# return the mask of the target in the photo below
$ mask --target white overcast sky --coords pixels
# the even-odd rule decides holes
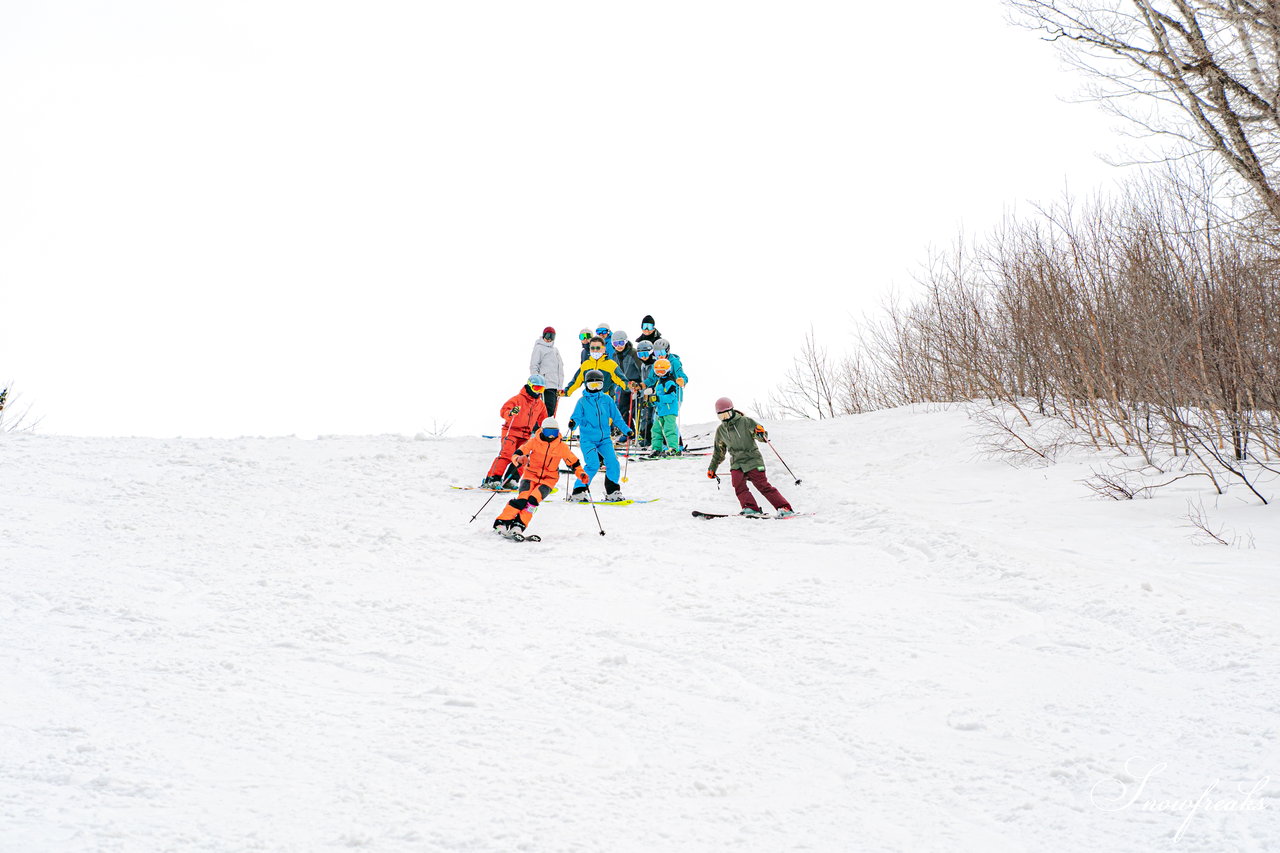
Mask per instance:
[[[795,2],[367,2],[13,1],[0,3],[0,377],[14,381],[48,433],[211,436],[415,432],[436,422],[454,422],[453,435],[495,431],[497,406],[524,381],[531,345],[544,325],[558,327],[565,361],[577,365],[576,329],[605,321],[636,336],[641,315],[653,313],[691,374],[684,420],[707,421],[714,398],[765,399],[812,325],[837,351],[848,347],[852,318],[909,283],[930,248],[988,228],[1007,211],[1072,190],[1086,192],[1122,177],[1096,158],[1120,144],[1096,106],[1064,103],[1084,82],[1062,67],[1050,46],[1006,22],[999,0],[927,0],[913,3]]]

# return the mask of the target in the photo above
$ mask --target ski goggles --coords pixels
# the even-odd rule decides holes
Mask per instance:
[[[604,385],[604,381],[593,381],[585,383],[585,384],[588,391],[597,392],[603,390]]]
[[[596,331],[596,335],[603,337],[609,334],[611,330],[607,327],[597,327]]]
[[[556,339],[556,332],[548,332],[543,335],[543,339],[551,341]]]
[[[719,412],[718,416],[720,420],[725,421],[729,419],[733,414],[733,410],[724,410],[726,411]]]
[[[616,349],[620,351],[626,348],[628,342],[624,340],[622,341],[614,341],[612,345]]]
[[[643,323],[641,328],[646,331],[651,331],[655,328],[655,324],[651,323]]]
[[[547,386],[544,385],[531,383],[529,386],[530,390],[536,394],[540,394],[544,392]]]
[[[579,337],[580,341],[585,341],[589,340],[593,335],[589,332],[585,331],[579,333]]]
[[[663,350],[656,350],[656,349],[652,351],[654,358],[661,358],[667,356],[667,351]]]
[[[560,434],[560,430],[558,429],[542,429],[541,433],[544,438],[551,439],[557,438]]]

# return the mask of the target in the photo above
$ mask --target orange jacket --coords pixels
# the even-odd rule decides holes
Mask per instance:
[[[521,468],[522,479],[529,480],[532,485],[543,485],[554,486],[558,480],[559,472],[559,462],[563,459],[576,474],[581,470],[581,463],[559,436],[547,442],[539,433],[522,445],[517,451],[514,463]]]
[[[525,385],[521,391],[508,400],[499,411],[506,424],[506,434],[522,437],[527,437],[540,428],[542,421],[548,415],[542,395],[533,395]],[[518,407],[518,412],[512,413]]]

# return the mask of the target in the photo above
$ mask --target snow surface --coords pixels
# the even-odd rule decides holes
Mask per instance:
[[[533,522],[544,543],[512,544],[490,533],[501,495],[468,525],[487,493],[449,490],[482,477],[497,442],[399,438],[168,440],[0,435],[0,851],[309,850],[447,851],[954,850],[1015,851],[1280,850],[1279,525],[1275,511],[1228,497],[1205,505],[1248,548],[1196,545],[1184,518],[1190,488],[1127,504],[1096,501],[1079,482],[1092,460],[1081,456],[1049,468],[1019,469],[983,457],[962,412],[899,410],[831,421],[775,425],[774,443],[804,482],[798,487],[767,451],[770,479],[811,519],[696,521],[689,510],[736,510],[731,492],[705,479],[705,459],[631,464],[627,492],[661,502],[597,511],[608,535],[599,537],[592,508],[551,500]]]

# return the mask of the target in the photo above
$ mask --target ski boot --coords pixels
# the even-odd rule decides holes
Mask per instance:
[[[626,500],[625,496],[620,491],[616,491],[611,493],[607,493],[603,500],[607,502],[622,502]]]
[[[749,507],[741,510],[739,514],[748,518],[760,518],[764,516],[764,514],[761,510],[754,508],[749,508]]]
[[[796,514],[791,508],[784,508],[776,511],[775,516],[777,518],[786,518],[792,516]]]
[[[517,477],[513,477],[508,479],[497,488],[508,491],[518,491],[519,489],[520,479]]]

